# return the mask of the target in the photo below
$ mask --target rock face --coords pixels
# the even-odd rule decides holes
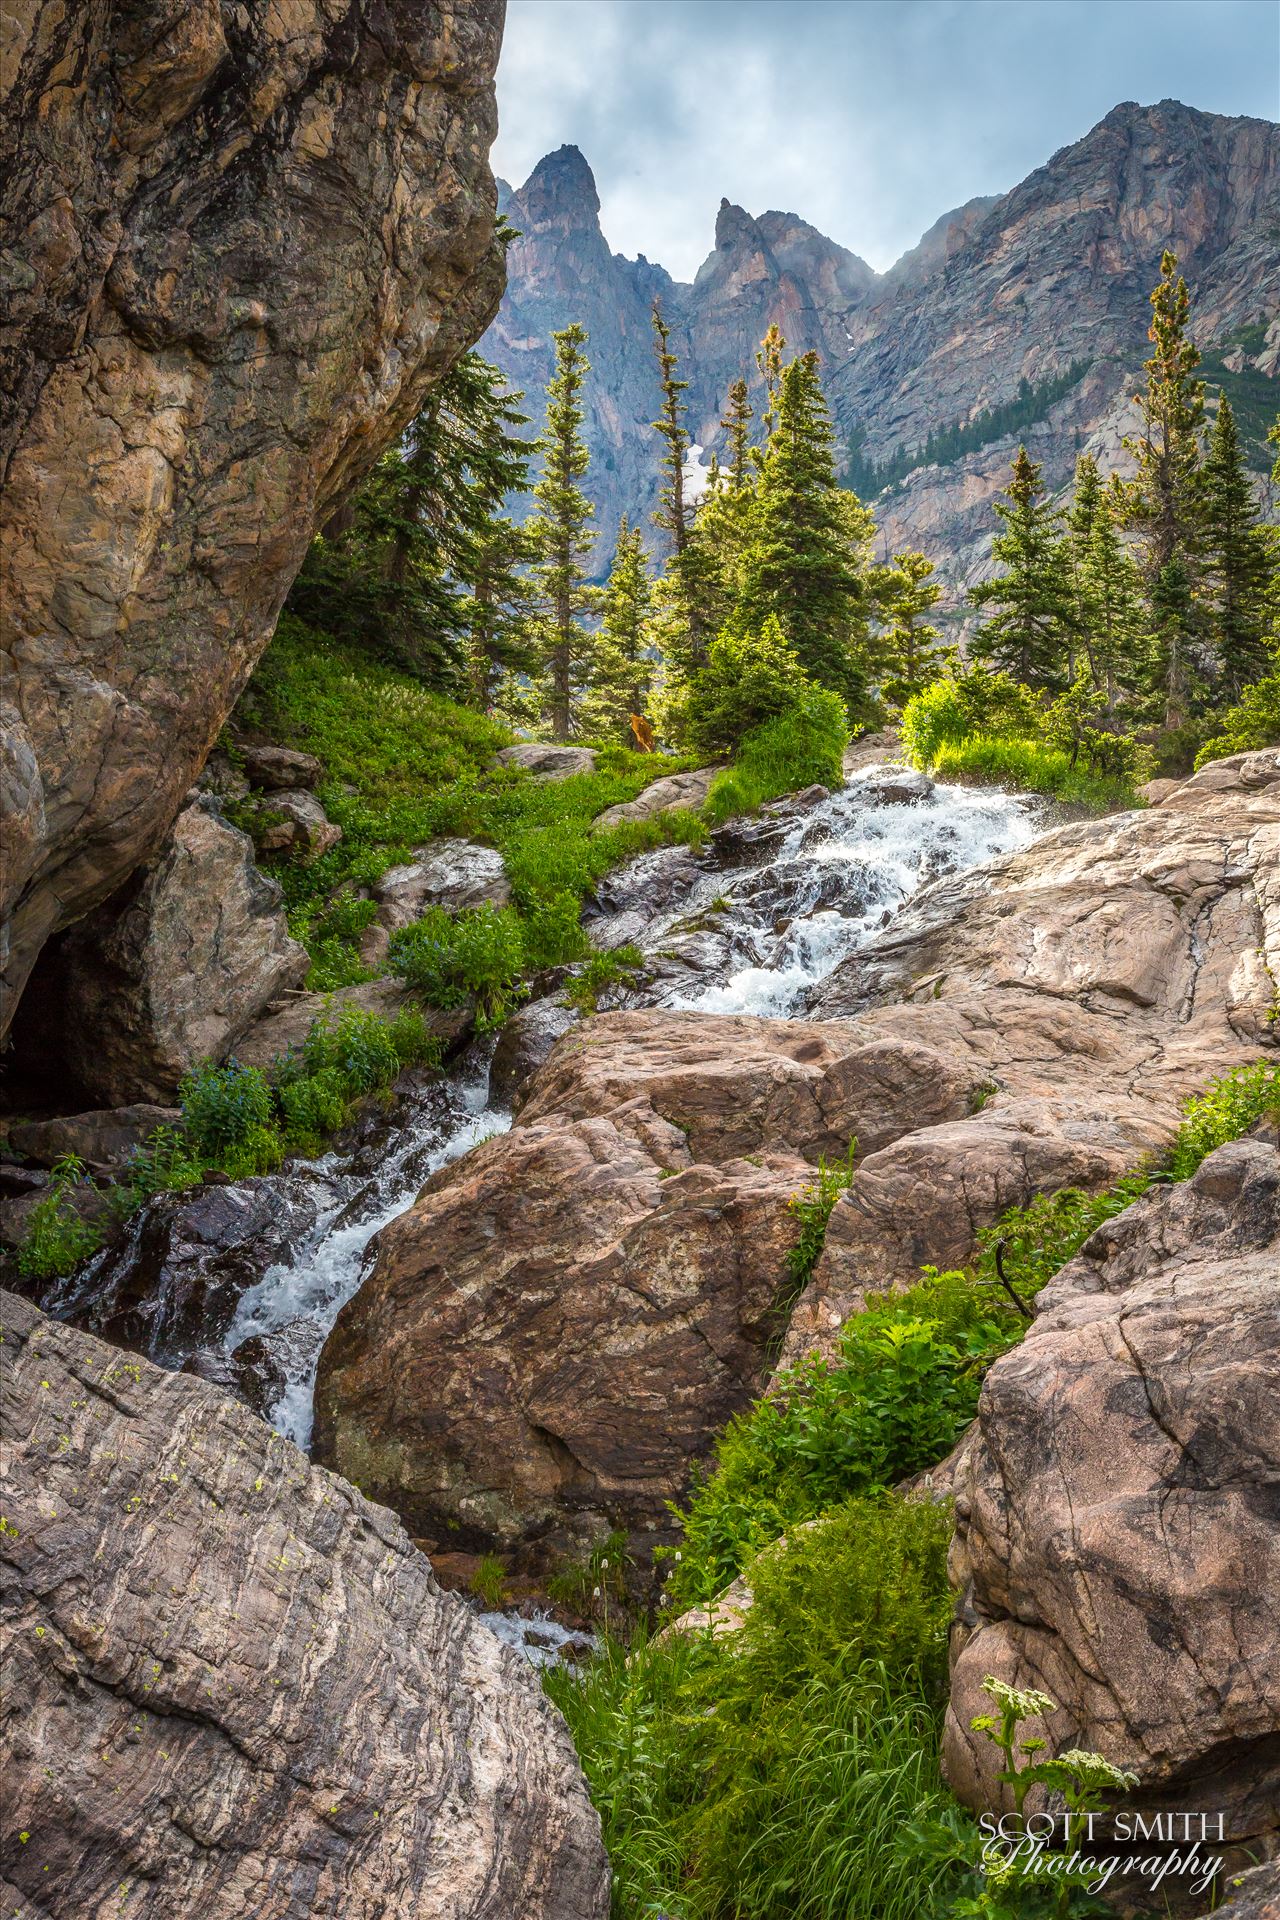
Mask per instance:
[[[432,386],[493,316],[503,279],[487,153],[495,128],[493,77],[502,24],[501,0],[389,0],[374,10],[352,0],[274,4],[54,8],[20,0],[6,12],[0,171],[9,308],[0,343],[0,463],[8,523],[0,588],[6,658],[1,795],[4,1028],[42,944],[114,892],[157,849],[267,638],[314,529],[418,411]]]
[[[60,942],[54,999],[66,1014],[60,1042],[66,1065],[81,1085],[105,1102],[164,1101],[172,1096],[186,1070],[202,1058],[221,1059],[273,998],[302,981],[308,965],[305,950],[288,936],[279,887],[255,868],[250,840],[202,802],[183,810],[156,862],[140,872],[125,894],[94,912]]]
[[[957,1476],[957,1525],[952,1572],[963,1590],[944,1752],[950,1784],[971,1807],[997,1805],[995,1749],[967,1731],[986,1674],[1047,1692],[1060,1706],[1047,1720],[1054,1746],[1094,1748],[1140,1776],[1132,1801],[1146,1811],[1203,1806],[1225,1814],[1228,1839],[1263,1856],[1280,1847],[1280,1195],[1280,1153],[1264,1140],[1245,1139],[1212,1153],[1189,1183],[1152,1192],[1097,1232],[1038,1299],[1039,1313],[1023,1344],[993,1366],[983,1387],[975,1433]]]
[[[524,771],[539,779],[556,780],[593,771],[596,757],[593,749],[536,742],[524,742],[499,750],[493,757],[493,766]]]
[[[1031,849],[927,889],[884,938],[836,971],[814,995],[814,1011],[826,1017],[855,1014],[887,1039],[907,1033],[986,1080],[980,1111],[947,1125],[920,1128],[867,1155],[831,1215],[823,1256],[791,1322],[787,1358],[826,1342],[867,1289],[909,1282],[924,1262],[950,1267],[966,1259],[976,1232],[1037,1193],[1072,1183],[1096,1188],[1169,1142],[1183,1099],[1215,1074],[1275,1043],[1270,1013],[1280,957],[1280,755],[1270,750],[1214,762],[1165,798],[1157,810],[1071,825],[1043,837]]]
[[[50,1167],[69,1153],[79,1157],[91,1173],[100,1174],[120,1170],[140,1144],[161,1125],[174,1126],[181,1118],[179,1109],[146,1103],[43,1120],[10,1123],[4,1130],[10,1149],[25,1158]]]
[[[269,792],[315,788],[323,775],[323,765],[316,756],[296,750],[270,744],[244,746],[241,750],[246,776],[253,786]]]
[[[496,849],[459,838],[440,839],[415,850],[412,863],[391,868],[381,876],[373,891],[379,906],[379,923],[389,931],[399,930],[419,918],[429,906],[443,906],[452,912],[488,904],[501,907],[511,899],[511,889],[501,854]]]
[[[876,503],[887,551],[923,546],[953,593],[988,570],[993,507],[1021,436],[1054,489],[1068,483],[1082,438],[1091,441],[1108,468],[1122,461],[1120,409],[1146,353],[1147,298],[1164,246],[1173,247],[1193,288],[1199,342],[1275,378],[1280,333],[1249,354],[1237,343],[1244,330],[1271,321],[1280,302],[1280,247],[1275,240],[1280,181],[1280,130],[1267,121],[1217,116],[1167,101],[1145,107],[1126,102],[1008,193],[949,213],[884,276],[789,212],[750,213],[723,201],[716,219],[714,247],[692,285],[674,283],[660,267],[611,254],[599,227],[599,200],[588,164],[574,147],[548,156],[506,204],[523,237],[510,251],[508,292],[483,348],[527,393],[541,392],[551,367],[551,331],[579,318],[590,332],[587,431],[602,528],[646,515],[657,484],[651,429],[656,395],[647,309],[658,292],[675,331],[694,442],[716,450],[728,383],[745,374],[763,405],[753,354],[767,326],[777,322],[793,350],[818,349],[842,445],[857,447],[852,482],[867,497],[878,487],[864,466],[901,455],[901,477]],[[1017,433],[991,437],[949,465],[925,462],[929,432],[965,426],[984,411],[1023,398],[1026,416]],[[1259,474],[1270,466],[1260,442],[1250,452]]]
[[[647,1011],[598,1017],[568,1035],[528,1086],[515,1126],[431,1178],[415,1205],[378,1236],[374,1271],[340,1315],[321,1358],[316,1397],[316,1452],[398,1509],[417,1536],[472,1551],[493,1547],[535,1567],[621,1524],[641,1556],[671,1529],[664,1502],[684,1490],[689,1464],[765,1384],[785,1322],[789,1283],[786,1255],[797,1234],[787,1201],[811,1179],[817,1156],[842,1152],[856,1123],[875,1145],[931,1115],[939,1121],[967,1111],[974,1080],[922,1048],[869,1046],[854,1029]]]
[[[668,776],[654,781],[633,800],[615,805],[595,817],[592,831],[602,831],[632,821],[648,819],[665,812],[680,809],[697,810],[705,802],[718,768],[706,767]]]
[[[163,1374],[4,1295],[6,1775],[28,1845],[9,1822],[0,1871],[15,1906],[68,1920],[117,1907],[121,1888],[140,1885],[155,1920],[216,1920],[233,1913],[288,1920],[605,1920],[609,1879],[598,1826],[565,1729],[523,1656],[503,1646],[463,1603],[443,1593],[395,1520],[205,1383]]]
[[[342,839],[342,828],[329,820],[322,806],[312,793],[303,789],[272,791],[266,812],[271,817],[259,836],[259,844],[263,851],[284,851],[300,853],[316,858],[328,851]]]

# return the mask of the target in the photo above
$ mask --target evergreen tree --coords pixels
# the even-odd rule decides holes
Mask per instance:
[[[1214,644],[1227,698],[1236,703],[1245,687],[1265,672],[1269,663],[1267,606],[1271,586],[1269,545],[1259,525],[1232,410],[1227,396],[1222,394],[1203,470],[1205,553],[1205,571],[1212,602]]]
[[[645,718],[653,677],[649,630],[651,587],[645,550],[639,528],[630,528],[625,514],[621,521],[613,566],[603,594],[603,618],[593,657],[590,690],[583,708],[584,725],[597,737],[617,744],[635,746],[637,736],[631,725],[632,716]]]
[[[1077,646],[1084,652],[1092,685],[1101,689],[1102,679],[1093,639],[1098,613],[1092,601],[1090,559],[1094,534],[1102,507],[1102,485],[1096,461],[1091,454],[1081,454],[1077,460],[1073,492],[1065,518],[1067,550],[1073,602],[1072,630],[1068,652],[1068,682],[1075,683]]]
[[[1041,470],[1021,446],[1012,464],[1012,477],[1005,501],[995,504],[1004,529],[993,540],[993,557],[1004,566],[1006,572],[971,589],[970,599],[977,607],[996,607],[972,645],[975,657],[991,659],[1023,684],[1057,690],[1065,686],[1073,618],[1070,577],[1058,511],[1042,497]]]
[[[1147,644],[1141,582],[1137,568],[1120,535],[1126,512],[1124,487],[1114,474],[1108,488],[1098,496],[1084,553],[1076,558],[1076,618],[1086,620],[1088,656],[1094,683],[1105,695],[1107,716],[1113,717],[1123,697],[1138,690],[1147,678]]]
[[[570,738],[592,641],[581,620],[595,608],[597,593],[590,583],[587,569],[594,538],[590,526],[595,509],[579,484],[588,468],[588,452],[582,437],[583,408],[582,387],[590,365],[583,352],[588,338],[582,326],[575,324],[552,334],[557,366],[549,386],[546,430],[537,444],[543,459],[543,473],[533,491],[537,510],[526,526],[539,555],[532,573],[541,616],[545,706],[555,741]]]
[[[1145,364],[1147,386],[1135,399],[1142,415],[1143,432],[1124,443],[1136,455],[1138,470],[1130,495],[1130,521],[1142,534],[1142,566],[1148,592],[1157,649],[1157,673],[1169,729],[1185,720],[1190,696],[1191,646],[1199,628],[1194,593],[1198,578],[1202,544],[1203,498],[1200,477],[1200,437],[1204,416],[1204,382],[1196,374],[1201,355],[1187,336],[1189,294],[1173,254],[1167,251],[1162,256],[1159,282],[1150,297],[1152,319],[1148,336],[1154,350]]]
[[[719,423],[726,436],[727,457],[723,467],[729,489],[739,493],[750,484],[751,473],[749,433],[753,410],[750,404],[746,379],[739,377],[729,388],[725,414]]]
[[[710,629],[707,603],[713,587],[709,558],[691,527],[693,517],[685,493],[685,463],[690,443],[684,423],[685,404],[681,397],[689,383],[677,377],[677,358],[670,346],[670,330],[663,317],[659,300],[654,302],[652,318],[662,400],[658,419],[652,424],[665,443],[661,463],[664,475],[654,522],[671,537],[670,577],[672,585],[672,611],[685,630],[682,652],[685,672],[697,672],[705,663]]]
[[[756,354],[756,363],[765,388],[766,405],[762,418],[766,439],[771,438],[777,424],[777,404],[782,378],[786,340],[776,323],[771,323]]]
[[[473,352],[463,355],[435,389],[399,445],[384,455],[360,489],[314,541],[287,603],[301,618],[393,658],[433,686],[456,693],[464,689],[471,590],[492,519],[507,495],[527,490],[529,447],[517,432],[527,421],[499,370]]]
[[[855,711],[864,698],[866,615],[861,561],[869,536],[869,518],[854,496],[842,492],[836,479],[831,424],[819,377],[817,353],[810,351],[790,363],[782,373],[777,392],[774,427],[761,464],[751,545],[744,559],[742,590],[737,615],[747,627],[759,632],[770,615],[775,615],[804,672],[814,681],[839,693]]]
[[[467,633],[468,676],[472,702],[483,711],[496,711],[522,721],[526,718],[527,697],[515,695],[514,680],[536,676],[539,665],[532,587],[526,570],[537,559],[537,549],[526,528],[503,515],[493,515],[477,539],[470,569],[470,594],[464,605]]]
[[[892,568],[885,569],[880,598],[886,624],[881,638],[883,691],[894,706],[902,707],[910,697],[938,676],[941,658],[938,629],[928,622],[928,615],[941,596],[941,587],[933,577],[934,566],[923,553],[910,551],[897,554]]]

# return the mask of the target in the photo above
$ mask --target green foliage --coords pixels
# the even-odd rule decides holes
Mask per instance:
[[[714,778],[704,809],[705,818],[715,826],[739,812],[751,810],[771,799],[814,783],[836,789],[843,782],[842,759],[850,738],[843,700],[824,688],[809,688],[793,710],[780,714],[746,736],[730,769]]]
[[[547,390],[546,428],[537,445],[543,460],[542,474],[534,489],[535,513],[525,526],[537,554],[533,575],[543,659],[543,701],[554,739],[567,740],[573,731],[593,643],[582,618],[595,610],[597,595],[589,580],[594,508],[580,486],[590,461],[582,432],[584,413],[582,390],[590,365],[585,356],[586,332],[576,323],[552,334],[556,370]]]
[[[1274,1125],[1280,1125],[1280,1064],[1262,1061],[1234,1069],[1213,1081],[1204,1094],[1189,1100],[1169,1165],[1170,1176],[1176,1180],[1190,1178],[1210,1151],[1245,1134],[1258,1120],[1266,1118]]]
[[[652,594],[641,530],[629,527],[625,514],[621,522],[613,565],[603,596],[603,617],[591,659],[590,688],[582,709],[583,726],[588,735],[626,747],[633,743],[632,717],[646,717],[654,668],[649,641],[649,617]]]
[[[1021,377],[1015,398],[979,412],[974,418],[932,431],[921,449],[899,448],[878,463],[866,459],[860,451],[865,441],[865,428],[855,427],[850,436],[846,483],[865,499],[902,479],[919,467],[933,464],[948,465],[1000,438],[1021,432],[1044,419],[1052,406],[1081,382],[1089,363],[1079,360],[1062,372],[1033,383]]]
[[[501,1560],[493,1555],[483,1555],[472,1573],[468,1584],[470,1592],[490,1611],[501,1608],[506,1602],[506,1572]]]
[[[1272,664],[1268,610],[1273,562],[1270,542],[1259,521],[1233,411],[1225,395],[1220,402],[1202,472],[1205,530],[1205,570],[1212,601],[1212,626],[1217,663],[1226,692],[1234,700]]]
[[[1219,757],[1280,744],[1280,671],[1259,679],[1245,691],[1239,702],[1220,716],[1219,729],[1199,748],[1194,765],[1198,768]]]
[[[852,1179],[857,1140],[850,1140],[845,1158],[830,1166],[820,1157],[816,1179],[789,1201],[789,1211],[799,1224],[799,1233],[795,1244],[788,1253],[788,1270],[797,1291],[808,1283],[822,1250],[828,1221],[841,1192],[846,1191]]]
[[[899,708],[933,679],[941,663],[937,629],[927,619],[943,590],[934,577],[933,563],[922,553],[909,551],[896,554],[893,566],[879,570],[876,595],[884,626],[877,643],[877,664],[886,698]]]
[[[711,644],[705,668],[691,679],[680,731],[699,755],[709,757],[736,751],[747,735],[776,717],[799,710],[814,684],[805,673],[776,616],[770,614],[756,631],[739,622],[724,628]]]
[[[485,905],[452,916],[441,907],[430,908],[422,918],[393,937],[389,958],[390,967],[433,1006],[448,1009],[463,1005],[470,996],[475,996],[480,1027],[499,1023],[509,1009],[526,964],[524,929],[514,908]]]
[[[563,991],[563,998],[583,1013],[595,1013],[601,994],[614,984],[631,985],[644,965],[644,956],[640,949],[632,945],[624,945],[610,950],[591,953],[581,969],[566,985]]]
[[[608,1619],[611,1604],[615,1613],[626,1605],[626,1570],[630,1560],[626,1532],[614,1530],[594,1543],[584,1558],[563,1562],[547,1581],[547,1594],[553,1603],[583,1618]]]
[[[271,1088],[260,1069],[231,1060],[221,1067],[205,1060],[186,1073],[179,1088],[183,1131],[195,1152],[211,1165],[220,1166],[237,1177],[263,1172],[278,1164],[283,1149],[275,1124],[275,1108]]]
[[[1126,1176],[1104,1191],[1091,1193],[1077,1188],[1063,1188],[1051,1194],[1036,1196],[1027,1206],[1008,1211],[997,1224],[979,1235],[975,1271],[979,1284],[992,1285],[996,1279],[996,1249],[1001,1247],[1005,1273],[1021,1299],[1029,1302],[1079,1250],[1098,1227],[1127,1208],[1149,1188],[1151,1176],[1145,1171]]]
[[[1025,684],[1058,690],[1065,681],[1073,615],[1068,557],[1063,534],[1061,511],[1042,498],[1041,468],[1020,448],[1014,460],[1006,501],[997,502],[995,511],[1003,524],[992,543],[992,554],[1005,571],[971,589],[970,600],[978,608],[995,607],[973,642],[973,652],[981,659],[993,660]]]
[[[978,733],[958,745],[943,744],[932,765],[938,779],[1004,787],[1044,795],[1097,812],[1136,808],[1142,804],[1129,780],[1072,765],[1070,754],[1033,740],[1001,738]]]
[[[79,1215],[70,1198],[72,1191],[86,1182],[83,1162],[75,1155],[66,1155],[54,1165],[47,1190],[32,1210],[27,1232],[17,1256],[18,1271],[24,1279],[44,1282],[64,1276],[100,1248],[102,1235],[99,1228]]]
[[[1033,737],[1041,725],[1044,709],[1034,692],[1007,674],[976,663],[964,669],[954,663],[948,675],[927,686],[909,700],[902,714],[901,738],[912,763],[926,770],[933,768],[943,744],[958,745],[978,733],[999,737]]]

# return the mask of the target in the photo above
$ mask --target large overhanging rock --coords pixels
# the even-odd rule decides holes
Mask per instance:
[[[61,1920],[108,1913],[135,1894],[153,1920],[300,1920],[606,1920],[609,1877],[598,1824],[565,1728],[523,1655],[503,1646],[462,1602],[444,1593],[392,1517],[277,1437],[244,1408],[204,1383],[159,1371],[0,1293],[3,1326],[5,1763],[8,1819],[0,1878],[8,1908]]]
[[[1222,1147],[1183,1186],[1158,1188],[1099,1230],[1039,1298],[1039,1315],[1022,1345],[995,1364],[984,1384],[974,1438],[957,1473],[957,1528],[952,1571],[964,1591],[944,1749],[948,1778],[962,1799],[975,1809],[1000,1804],[999,1755],[969,1724],[989,1704],[980,1689],[985,1675],[1046,1692],[1059,1706],[1047,1721],[1053,1746],[1094,1749],[1140,1776],[1133,1799],[1143,1810],[1223,1813],[1227,1838],[1259,1858],[1280,1847],[1280,1155],[1258,1138]]]
[[[110,7],[100,0],[55,7],[19,0],[6,9],[0,173],[8,321],[0,335],[0,463],[6,522],[1,588],[6,656],[0,761],[0,1032],[46,939],[104,899],[157,848],[266,640],[315,527],[410,420],[447,367],[486,327],[504,278],[489,163],[502,0],[301,0],[284,10],[266,0]]]

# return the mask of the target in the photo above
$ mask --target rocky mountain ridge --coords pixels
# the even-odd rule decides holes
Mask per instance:
[[[692,284],[678,283],[652,262],[611,253],[599,226],[599,199],[589,164],[573,146],[546,156],[519,192],[503,187],[501,205],[522,236],[509,250],[507,295],[481,348],[528,394],[537,425],[554,329],[580,319],[591,335],[587,428],[604,566],[619,513],[646,515],[656,487],[655,396],[647,313],[657,293],[675,330],[694,440],[713,448],[728,383],[745,371],[760,402],[753,353],[765,329],[776,321],[794,350],[818,349],[845,456],[880,464],[923,445],[931,431],[969,424],[991,408],[1023,400],[1026,422],[945,465],[919,463],[876,502],[885,550],[923,544],[954,591],[984,570],[993,498],[1003,487],[1016,437],[1025,437],[1053,487],[1067,484],[1078,452],[1090,443],[1108,467],[1119,459],[1124,404],[1144,358],[1148,293],[1164,246],[1176,251],[1193,290],[1196,337],[1216,354],[1211,376],[1246,383],[1255,402],[1275,373],[1280,297],[1280,126],[1164,102],[1147,107],[1125,102],[1003,196],[974,199],[945,216],[883,276],[790,212],[751,213],[722,200],[712,250]],[[865,493],[875,489],[853,461],[849,470]]]

